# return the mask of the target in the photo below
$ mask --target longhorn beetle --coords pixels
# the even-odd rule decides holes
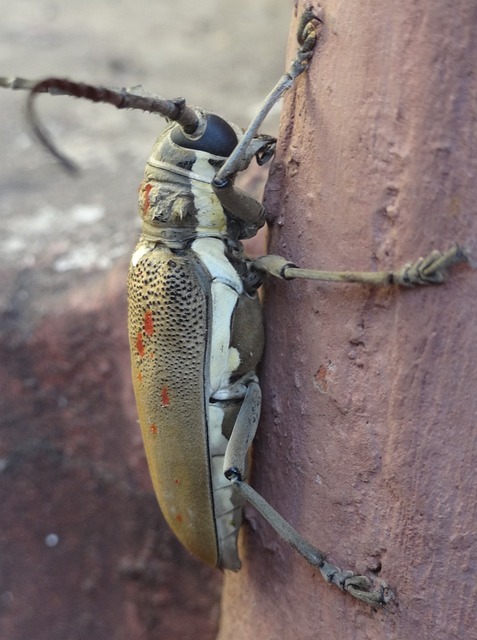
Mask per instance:
[[[270,109],[306,68],[324,24],[310,7],[302,15],[298,30],[298,51],[287,73],[281,78],[246,131],[208,111],[187,106],[184,99],[165,100],[53,78],[35,82],[19,79],[0,78],[0,86],[30,90],[26,108],[36,136],[70,171],[76,167],[56,149],[38,121],[33,102],[38,93],[62,94],[160,114],[170,123],[156,141],[140,187],[139,210],[143,223],[141,235],[132,257],[128,279],[129,303],[129,331],[133,382],[144,443],[153,484],[163,514],[176,535],[189,550],[211,566],[236,571],[241,567],[236,544],[245,502],[252,504],[279,534],[312,565],[319,569],[325,580],[373,606],[385,605],[393,595],[384,582],[374,586],[368,577],[344,571],[326,561],[323,554],[297,533],[247,482],[247,457],[260,417],[261,393],[256,372],[264,344],[261,308],[256,292],[268,274],[288,281],[295,278],[360,283],[379,286],[436,284],[444,281],[447,268],[468,258],[458,245],[444,253],[436,251],[395,272],[333,272],[301,269],[282,257],[271,255],[252,260],[244,255],[241,240],[254,236],[267,219],[264,207],[233,185],[236,174],[248,167],[254,156],[261,165],[273,155],[276,140],[257,132]]]

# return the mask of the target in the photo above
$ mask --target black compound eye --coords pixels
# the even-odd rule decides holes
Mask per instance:
[[[184,148],[201,151],[214,155],[224,157],[228,157],[232,152],[238,143],[237,135],[232,127],[222,118],[214,114],[208,114],[205,131],[200,138],[194,139],[186,136],[180,126],[175,126],[171,133],[171,139],[177,145]]]

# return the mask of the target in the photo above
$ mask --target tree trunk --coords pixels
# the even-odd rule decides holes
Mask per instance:
[[[477,638],[477,497],[476,482],[477,452],[475,363],[477,359],[477,273],[466,267],[456,267],[449,282],[441,287],[378,290],[358,285],[270,282],[266,290],[267,347],[261,377],[264,388],[263,417],[255,447],[252,484],[302,533],[337,565],[386,580],[396,595],[388,611],[374,611],[323,582],[319,574],[289,549],[251,507],[243,538],[243,568],[237,575],[226,575],[220,640],[243,638],[293,640],[348,638],[416,639]],[[308,70],[284,103],[280,146],[268,190],[267,205],[273,217],[270,253],[280,253],[301,266],[340,270],[382,270],[395,268],[435,249],[448,249],[455,241],[475,251],[477,174],[477,1],[421,0],[344,2],[324,1],[325,32]]]

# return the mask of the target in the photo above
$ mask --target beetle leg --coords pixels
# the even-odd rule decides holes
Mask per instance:
[[[239,466],[233,466],[225,470],[225,475],[232,483],[236,491],[262,515],[283,540],[287,542],[306,560],[313,566],[318,568],[326,582],[333,584],[358,599],[372,606],[385,606],[394,596],[385,583],[381,583],[373,591],[373,583],[367,576],[357,575],[350,571],[342,571],[338,567],[327,562],[322,552],[307,541],[281,516],[271,506],[267,501],[248,484],[242,480],[242,476]],[[227,456],[227,451],[225,461],[230,461],[233,456]]]
[[[222,187],[213,182],[212,187],[223,208],[227,210],[234,217],[241,221],[242,231],[239,238],[249,238],[255,236],[258,229],[264,225],[266,220],[266,212],[264,207],[247,193],[227,182]]]
[[[243,402],[234,424],[224,456],[224,473],[231,468],[236,468],[241,477],[246,476],[247,454],[256,432],[260,416],[261,402],[261,389],[257,381],[251,381],[248,386]]]
[[[247,453],[254,437],[259,420],[261,403],[261,392],[257,381],[250,381],[242,405],[235,422],[224,456],[224,474],[241,496],[259,511],[280,536],[302,555],[311,565],[317,567],[326,581],[337,586],[357,598],[373,606],[381,606],[386,604],[392,596],[384,583],[373,591],[371,582],[366,576],[356,575],[352,572],[344,571],[326,561],[322,552],[308,542],[282,517],[273,509],[266,500],[242,479],[246,476]]]
[[[459,263],[469,263],[469,257],[462,247],[456,245],[449,250],[444,252],[434,250],[429,255],[414,262],[406,264],[403,268],[397,271],[367,272],[356,272],[348,271],[338,272],[297,268],[294,264],[279,256],[270,255],[261,257],[253,261],[255,267],[272,275],[287,280],[298,278],[326,281],[369,284],[376,286],[384,286],[395,285],[408,286],[438,284],[445,282],[448,268]]]

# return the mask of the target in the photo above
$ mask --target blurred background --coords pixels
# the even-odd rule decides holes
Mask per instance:
[[[0,639],[9,640],[196,638],[215,638],[219,608],[220,574],[195,562],[170,535],[160,514],[149,481],[131,392],[126,327],[125,282],[129,256],[139,233],[136,198],[146,159],[163,123],[159,117],[137,112],[120,112],[111,107],[67,98],[43,96],[38,99],[39,111],[56,144],[82,167],[79,177],[72,178],[31,138],[24,116],[25,92],[0,90],[1,115],[0,218]],[[86,0],[65,3],[48,0],[18,0],[14,3],[3,2],[0,29],[1,75],[38,79],[50,75],[116,87],[141,85],[148,92],[171,98],[184,95],[190,103],[210,109],[245,127],[284,69],[289,25],[294,6],[289,0],[185,0],[165,1]],[[258,195],[266,174],[253,170],[245,186]],[[274,135],[277,130],[279,113],[272,114],[263,130]]]
[[[163,0],[149,1],[102,0],[62,3],[49,0],[19,0],[15,5],[4,3],[0,28],[1,75],[17,75],[37,79],[51,75],[116,87],[141,85],[148,92],[169,98],[185,96],[191,104],[214,110],[243,127],[247,125],[264,96],[283,72],[289,21],[293,8],[290,0],[243,0],[239,3],[231,0],[177,0],[173,3]],[[84,266],[107,266],[109,252],[113,259],[131,246],[131,230],[136,228],[136,189],[153,142],[163,123],[160,117],[138,112],[120,112],[109,106],[100,106],[68,98],[41,97],[37,108],[57,145],[80,165],[83,173],[75,181],[57,167],[56,162],[31,139],[24,118],[25,93],[2,90],[0,96],[3,125],[0,129],[0,141],[2,152],[0,211],[3,232],[0,239],[0,260],[30,261],[40,234],[59,231],[56,223],[66,224],[65,213],[81,206],[90,208],[90,218],[114,211],[116,232],[114,244],[104,240],[100,255],[94,256],[94,246],[83,247],[83,255],[76,258]],[[276,133],[278,119],[277,112],[266,123],[267,132]],[[22,250],[28,242],[28,257]]]

